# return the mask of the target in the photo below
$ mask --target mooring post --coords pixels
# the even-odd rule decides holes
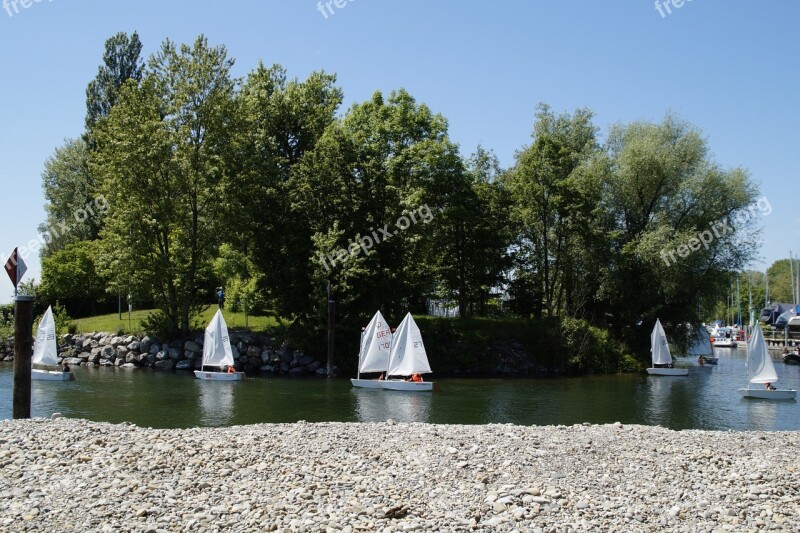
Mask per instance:
[[[33,315],[33,296],[19,295],[15,297],[15,331],[14,344],[15,348],[13,364],[13,405],[12,414],[14,419],[31,418],[31,364],[33,339],[32,335]]]
[[[328,298],[327,302],[328,320],[327,356],[327,376],[332,378],[333,372],[334,342],[335,316],[335,301],[332,299],[330,281],[328,284]]]

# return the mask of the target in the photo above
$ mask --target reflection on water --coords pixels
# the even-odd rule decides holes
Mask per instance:
[[[393,391],[377,389],[367,389],[352,387],[351,394],[355,400],[355,410],[358,422],[380,422],[390,419],[400,422],[429,422],[433,393],[425,393],[402,391]]]
[[[437,379],[442,391],[419,393],[352,388],[348,379],[289,379],[258,377],[242,382],[212,382],[195,379],[191,372],[177,373],[111,368],[74,367],[76,382],[34,382],[32,386],[32,416],[48,417],[55,411],[67,416],[114,423],[129,421],[144,427],[226,426],[244,424],[307,421],[387,421],[470,424],[503,423],[546,425],[589,423],[614,423],[659,425],[675,429],[800,430],[800,406],[795,402],[774,402],[742,398],[736,390],[745,385],[745,350],[718,350],[719,364],[700,367],[694,358],[678,358],[677,365],[689,367],[688,377],[661,377],[641,375],[620,375],[549,379]],[[12,364],[0,364],[0,418],[12,417]],[[781,388],[800,388],[800,366],[785,365],[775,358]]]
[[[194,381],[200,412],[200,425],[207,426],[221,426],[232,425],[234,417],[234,388],[242,383],[240,382],[215,381],[196,379]]]

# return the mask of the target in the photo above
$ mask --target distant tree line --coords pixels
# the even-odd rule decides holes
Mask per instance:
[[[136,33],[109,38],[98,74],[87,88],[86,130],[82,138],[67,140],[46,163],[43,177],[47,206],[46,229],[100,195],[110,204],[106,212],[57,237],[44,252],[39,296],[86,310],[119,293],[154,302],[171,333],[187,334],[196,308],[212,299],[214,286],[226,286],[229,300],[256,310],[273,309],[309,335],[323,327],[327,286],[330,282],[340,322],[361,325],[378,307],[388,316],[424,312],[429,299],[457,305],[461,317],[503,315],[535,318],[566,317],[583,319],[625,341],[641,337],[641,324],[695,322],[728,290],[729,274],[740,270],[754,255],[755,224],[744,224],[697,247],[692,239],[721,220],[732,220],[757,199],[757,190],[743,169],[722,169],[710,156],[707,142],[697,129],[669,113],[661,123],[637,122],[613,126],[602,138],[588,108],[560,115],[543,104],[537,110],[530,143],[519,150],[513,167],[504,170],[492,152],[480,146],[466,157],[449,137],[447,120],[401,89],[341,109],[343,93],[332,73],[314,72],[304,80],[290,78],[280,65],[257,65],[243,80],[232,77],[233,60],[224,46],[211,46],[203,35],[188,46],[167,41],[145,62],[140,56],[142,46]],[[673,251],[674,261],[664,261],[664,251]]]

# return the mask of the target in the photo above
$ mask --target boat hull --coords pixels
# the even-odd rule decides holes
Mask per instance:
[[[730,339],[723,340],[715,340],[713,344],[713,348],[738,348],[738,344],[737,341]]]
[[[787,364],[800,364],[800,355],[794,353],[790,353],[788,354],[783,356],[782,358],[784,363]]]
[[[773,400],[788,400],[795,399],[797,394],[797,390],[778,390],[756,389],[750,389],[744,388],[742,389],[738,389],[741,395],[746,398],[753,398]]]
[[[236,372],[232,373],[222,372],[211,372],[196,370],[194,372],[196,378],[204,380],[221,381],[243,381],[246,377],[245,372]]]
[[[39,381],[68,381],[75,380],[74,372],[51,371],[36,369],[32,369],[31,374],[31,379]]]
[[[354,387],[376,389],[383,389],[382,380],[366,379],[351,379],[351,382]]]
[[[688,376],[688,369],[682,368],[648,368],[647,371],[649,375],[668,376]]]
[[[718,357],[710,356],[702,356],[702,359],[705,365],[706,364],[717,365],[718,363]]]
[[[388,390],[421,392],[426,391],[432,391],[434,387],[434,382],[416,382],[400,380],[385,380],[380,382],[382,384],[382,388]]]

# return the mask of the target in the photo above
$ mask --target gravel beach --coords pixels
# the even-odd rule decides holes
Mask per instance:
[[[0,422],[0,529],[7,531],[409,531],[697,531],[800,530],[799,432],[741,432],[673,431],[658,427],[613,425],[541,426],[488,425],[472,426],[384,423],[308,423],[259,425],[222,428],[155,429],[61,418]]]

